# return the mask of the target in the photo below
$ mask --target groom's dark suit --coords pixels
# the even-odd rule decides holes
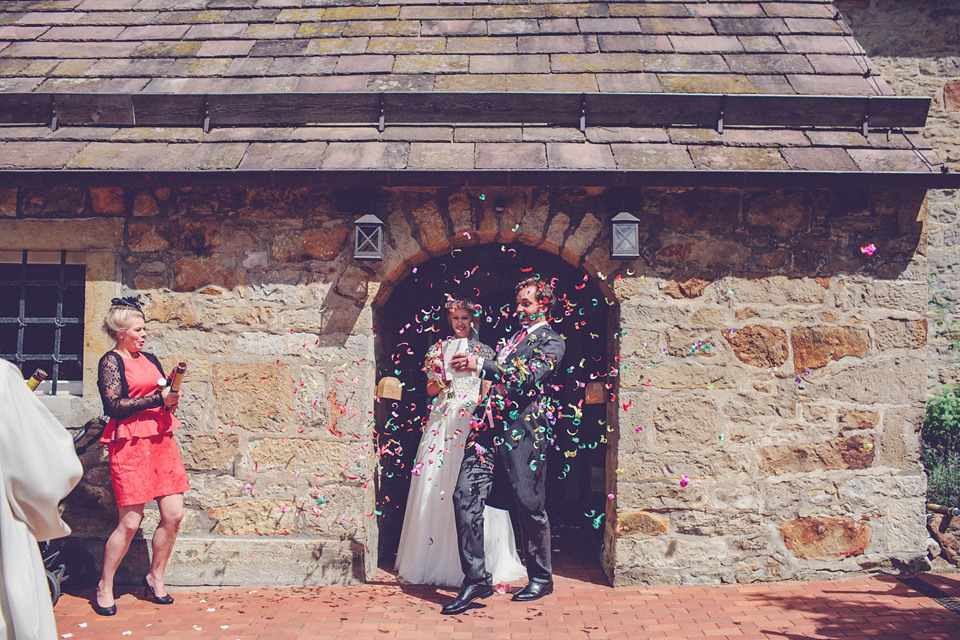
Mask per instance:
[[[545,491],[546,455],[551,425],[560,412],[549,392],[549,378],[558,366],[565,349],[563,338],[546,323],[535,327],[513,347],[509,342],[495,360],[484,360],[481,375],[492,382],[488,404],[483,404],[477,409],[475,424],[468,439],[454,496],[454,502],[462,568],[465,575],[464,584],[490,584],[491,578],[484,565],[483,534],[483,511],[493,483],[494,469],[499,467],[497,473],[506,473],[516,503],[523,539],[526,566],[530,582],[549,583],[552,579],[550,552],[550,529],[546,511]],[[488,405],[491,413],[483,423],[476,422],[483,419]]]

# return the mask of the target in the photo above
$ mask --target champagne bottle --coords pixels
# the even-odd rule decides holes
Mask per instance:
[[[26,384],[31,391],[35,391],[38,386],[42,381],[48,377],[48,375],[43,369],[37,368],[30,378],[26,380]]]

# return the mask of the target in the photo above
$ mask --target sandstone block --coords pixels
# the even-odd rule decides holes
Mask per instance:
[[[921,358],[895,357],[873,359],[868,362],[856,363],[833,375],[827,376],[816,383],[822,385],[823,393],[835,400],[865,405],[876,404],[913,404],[924,397],[923,386],[925,382],[925,363]],[[808,382],[808,387],[813,386]]]
[[[140,221],[133,221],[128,224],[127,230],[129,239],[129,246],[132,251],[141,252],[146,252],[161,251],[170,247],[170,244],[163,235],[157,232],[155,225]]]
[[[831,360],[837,360],[848,355],[860,358],[865,357],[869,344],[867,329],[859,327],[844,327],[815,326],[811,327],[795,327],[791,333],[791,342],[793,350],[795,373],[801,373],[806,370],[825,366]]]
[[[146,309],[149,320],[164,323],[175,323],[180,326],[187,325],[194,325],[196,321],[190,298],[184,296],[156,294],[151,297]]]
[[[631,367],[623,376],[621,383],[627,386],[637,386],[639,377],[650,377],[653,381],[653,386],[659,389],[679,390],[684,389],[729,389],[737,386],[734,372],[729,367],[722,364],[716,365],[706,365],[688,361],[676,363],[664,363],[651,370],[646,370],[635,367]]]
[[[709,450],[701,451],[694,455],[676,452],[650,452],[621,447],[619,464],[622,471],[620,479],[624,481],[670,480],[681,477],[685,474],[692,478],[716,478],[738,476],[749,473],[753,466],[751,453],[740,451],[717,451]],[[621,445],[626,439],[621,435]]]
[[[840,410],[837,414],[838,425],[841,430],[849,430],[872,429],[877,426],[879,419],[879,414],[873,411],[847,410]]]
[[[170,584],[203,586],[208,585],[235,586],[262,585],[286,586],[290,585],[361,584],[369,577],[365,569],[366,555],[363,544],[353,541],[328,540],[266,539],[219,538],[179,536],[167,567],[166,578]]]
[[[794,418],[796,414],[795,402],[791,399],[778,396],[764,396],[756,394],[739,393],[720,404],[720,408],[723,414],[733,421],[751,421],[768,422],[772,418]]]
[[[617,495],[618,507],[626,511],[633,510],[653,511],[694,509],[703,511],[710,503],[710,492],[714,482],[696,478],[684,487],[680,487],[681,479],[679,475],[674,479],[662,481],[638,482],[619,482]]]
[[[311,475],[318,474],[329,479],[347,480],[348,475],[356,476],[365,474],[368,462],[366,453],[361,446],[342,442],[335,442],[297,438],[267,438],[250,442],[244,453],[258,470],[280,469],[286,472]]]
[[[214,471],[228,474],[232,469],[234,460],[239,448],[239,440],[237,435],[216,436],[204,434],[195,434],[183,432],[178,432],[178,438],[184,465],[190,471]]]
[[[798,557],[806,559],[823,559],[839,557],[849,557],[863,554],[871,540],[872,530],[868,523],[845,518],[797,518],[784,523],[780,528],[786,547]]]
[[[735,354],[740,361],[753,366],[763,368],[780,367],[788,358],[788,345],[786,333],[781,328],[758,325],[748,325],[732,332],[728,330],[722,334],[733,349]]]
[[[872,323],[874,340],[878,350],[883,351],[889,349],[920,349],[926,345],[927,333],[927,318],[914,320],[887,319]]]
[[[694,394],[675,393],[660,399],[654,411],[654,423],[657,433],[657,445],[667,450],[696,451],[717,441],[719,432],[716,404],[712,401]]]
[[[695,567],[700,571],[705,569],[718,567],[730,554],[724,539],[675,539],[667,537],[624,536],[617,538],[616,555],[618,565],[652,568],[666,568],[677,569]]]
[[[666,535],[669,531],[670,518],[664,515],[642,511],[633,511],[617,514],[616,535],[624,535],[641,534],[651,536]]]
[[[207,513],[216,522],[214,532],[223,535],[287,535],[294,532],[296,509],[295,503],[269,500],[249,500],[212,508]]]
[[[759,452],[759,475],[778,475],[786,473],[803,473],[821,470],[860,469],[870,467],[874,457],[873,443],[859,435],[849,438],[840,438],[821,443],[787,446],[775,446],[763,448]]]
[[[960,111],[960,81],[956,80],[945,82],[943,89],[944,97],[944,104],[947,110],[953,112]]]
[[[805,305],[810,304],[822,304],[826,299],[829,291],[813,278],[790,278],[783,276],[773,276],[768,278],[750,279],[734,279],[729,287],[734,291],[732,298],[737,305],[748,305],[789,304]]]
[[[750,258],[750,249],[739,242],[717,238],[706,239],[693,236],[666,233],[661,236],[662,246],[656,255],[658,259],[688,267],[691,263],[703,267],[716,265],[731,266],[739,266],[745,264]]]
[[[744,214],[746,221],[749,225],[769,228],[779,237],[785,237],[805,231],[809,225],[810,214],[807,194],[802,191],[763,190],[748,193],[744,199]]]
[[[887,552],[896,556],[922,555],[926,547],[927,530],[925,517],[926,513],[924,501],[916,498],[910,500],[904,499],[891,500],[887,506],[884,522],[886,529],[884,540]]]
[[[361,301],[365,300],[367,296],[368,284],[371,276],[361,268],[352,265],[347,267],[337,280],[335,287],[336,291],[341,295],[355,301]]]
[[[4,233],[0,235],[0,249],[13,250],[22,250],[25,238],[31,239],[30,248],[36,250],[84,249],[89,251],[100,249],[113,252],[123,243],[123,220],[119,218],[88,218],[86,219],[28,220],[22,219],[8,220],[4,222]]]
[[[92,187],[89,189],[92,212],[98,215],[121,215],[125,212],[124,199],[124,189],[121,187]]]
[[[884,414],[879,433],[879,460],[882,465],[894,468],[908,468],[917,462],[919,455],[919,433],[922,427],[924,416],[924,408],[920,407],[901,407],[887,409]]]
[[[211,284],[221,286],[227,289],[234,289],[237,284],[236,270],[231,258],[222,258],[218,256],[209,257],[186,257],[178,259],[174,266],[174,290],[183,292],[190,291],[195,291]]]
[[[219,422],[250,430],[262,429],[277,431],[285,427],[290,418],[292,397],[288,366],[284,364],[263,364],[245,365],[225,363],[216,363],[213,369],[214,410]]]
[[[329,227],[286,231],[278,234],[272,239],[271,257],[278,262],[285,263],[293,263],[314,260],[328,261],[332,260],[341,253],[346,245],[349,231],[345,225],[337,224]]]
[[[2,188],[0,191],[0,217],[15,217],[17,212],[17,188]]]
[[[708,537],[727,536],[755,536],[766,532],[766,519],[757,514],[746,512],[714,512],[684,511],[671,514],[671,521],[677,534]]]
[[[659,352],[659,332],[655,331],[640,329],[631,329],[621,340],[621,347],[620,351],[622,356],[640,355],[646,355],[650,356]]]
[[[158,202],[148,190],[138,192],[134,199],[133,216],[144,217],[157,216],[160,212]]]
[[[718,308],[706,308],[697,310],[691,315],[690,324],[715,327],[724,324],[725,319],[723,310]]]
[[[682,357],[695,356],[703,356],[712,357],[718,354],[715,338],[709,331],[671,327],[666,330],[665,336],[667,348],[669,355]]]

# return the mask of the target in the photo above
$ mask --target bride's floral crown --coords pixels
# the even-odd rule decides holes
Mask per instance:
[[[482,306],[480,304],[468,299],[458,299],[453,297],[448,294],[445,308],[450,312],[460,309],[464,309],[474,316],[480,316],[483,312]]]

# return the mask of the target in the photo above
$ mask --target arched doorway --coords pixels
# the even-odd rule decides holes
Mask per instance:
[[[443,309],[444,293],[478,299],[488,312],[480,327],[481,341],[492,345],[518,329],[511,313],[515,299],[514,284],[532,274],[557,279],[557,296],[564,298],[564,310],[556,327],[565,336],[566,353],[553,382],[558,385],[563,414],[554,428],[554,442],[548,457],[548,508],[554,539],[555,572],[562,575],[569,564],[570,571],[599,567],[607,499],[607,440],[615,430],[616,411],[609,411],[603,402],[591,404],[585,400],[586,385],[599,382],[609,400],[615,401],[617,386],[615,351],[618,316],[615,303],[609,302],[586,272],[555,255],[524,245],[495,243],[464,248],[424,262],[393,286],[388,298],[374,309],[378,381],[385,376],[398,377],[404,384],[402,400],[378,400],[376,415],[377,441],[381,451],[378,496],[380,565],[392,568],[400,534],[412,466],[429,404],[422,366],[429,345],[450,334]]]

